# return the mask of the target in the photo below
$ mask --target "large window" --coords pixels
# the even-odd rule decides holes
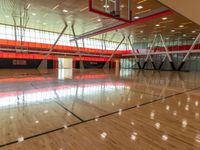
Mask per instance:
[[[33,29],[29,29],[21,30],[18,26],[15,30],[14,26],[2,25],[0,25],[0,39],[15,40],[15,32],[17,33],[17,40],[21,40],[21,34],[22,36],[22,40],[28,42],[32,42],[49,44],[53,44],[56,40],[59,35],[59,33],[55,33],[51,32],[43,31]],[[105,50],[115,50],[118,45],[118,43],[112,42],[105,42],[101,40],[87,38],[83,40],[78,40],[79,47],[92,48]],[[75,46],[75,42],[70,42],[70,38],[71,39],[74,37],[64,34],[60,39],[58,43],[58,45],[69,46]],[[119,48],[119,50],[127,50],[128,47],[130,50],[130,47],[125,44],[122,44]]]

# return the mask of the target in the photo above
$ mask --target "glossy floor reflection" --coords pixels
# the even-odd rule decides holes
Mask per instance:
[[[171,72],[122,70],[119,72],[112,70],[93,70],[88,70],[0,70],[0,149],[21,149],[26,150],[30,148],[34,150],[41,149],[51,150],[60,149],[122,149],[145,149],[200,149],[200,82],[199,73],[179,72]]]

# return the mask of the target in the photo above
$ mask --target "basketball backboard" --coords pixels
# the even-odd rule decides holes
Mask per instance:
[[[127,22],[131,22],[132,20],[132,13],[131,0],[89,0],[89,9],[90,11],[98,14],[102,16],[103,19],[107,19],[106,17],[115,19],[120,21]]]

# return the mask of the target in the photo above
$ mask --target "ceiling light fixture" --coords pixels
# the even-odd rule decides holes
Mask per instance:
[[[68,25],[69,24],[73,23],[71,21],[67,21]]]
[[[178,26],[181,28],[182,28],[185,26],[183,25]]]
[[[105,5],[102,7],[106,8],[109,8],[109,5]]]
[[[192,33],[196,33],[196,31],[192,31]]]
[[[99,22],[102,20],[100,18],[96,20]]]
[[[65,9],[64,8],[63,12],[66,13],[69,11]]]
[[[154,26],[158,27],[161,25],[157,24]]]
[[[167,20],[168,18],[167,17],[163,17],[162,20]]]
[[[124,4],[121,4],[120,7],[121,8],[123,9],[125,7]]]
[[[139,16],[135,16],[134,19],[139,19],[140,17]]]
[[[143,9],[143,6],[139,5],[141,6],[137,6],[137,9]]]
[[[32,13],[33,16],[36,16],[36,13]]]
[[[171,32],[175,32],[175,30],[171,30]]]

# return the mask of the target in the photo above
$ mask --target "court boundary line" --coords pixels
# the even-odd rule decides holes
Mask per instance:
[[[61,107],[66,111],[70,113],[76,118],[77,118],[79,121],[84,122],[84,119],[83,119],[77,115],[75,113],[71,111],[62,104],[60,102],[56,101],[54,101],[55,103]]]
[[[198,88],[189,89],[182,92],[171,95],[164,97],[159,98],[139,105],[139,107],[140,107],[160,101],[164,99],[166,99],[179,95],[193,91],[199,89],[200,87],[196,87]],[[33,138],[37,137],[51,133],[65,129],[65,127],[62,127],[55,129],[47,131],[48,132],[45,132],[37,134],[27,137],[25,137],[23,142],[27,140],[33,139]],[[93,121],[97,118],[90,118],[92,119],[84,120],[83,122],[79,122],[66,126],[69,128],[79,125],[92,121]],[[21,143],[15,140],[13,141],[12,141],[8,143],[0,145],[0,149],[7,146],[12,145],[19,143]],[[102,118],[113,115],[119,113],[119,111],[114,111],[116,112],[112,112],[104,115],[98,116],[98,118]],[[136,105],[131,107],[130,107],[120,110],[123,112],[130,110],[134,108],[137,108],[138,106]]]

